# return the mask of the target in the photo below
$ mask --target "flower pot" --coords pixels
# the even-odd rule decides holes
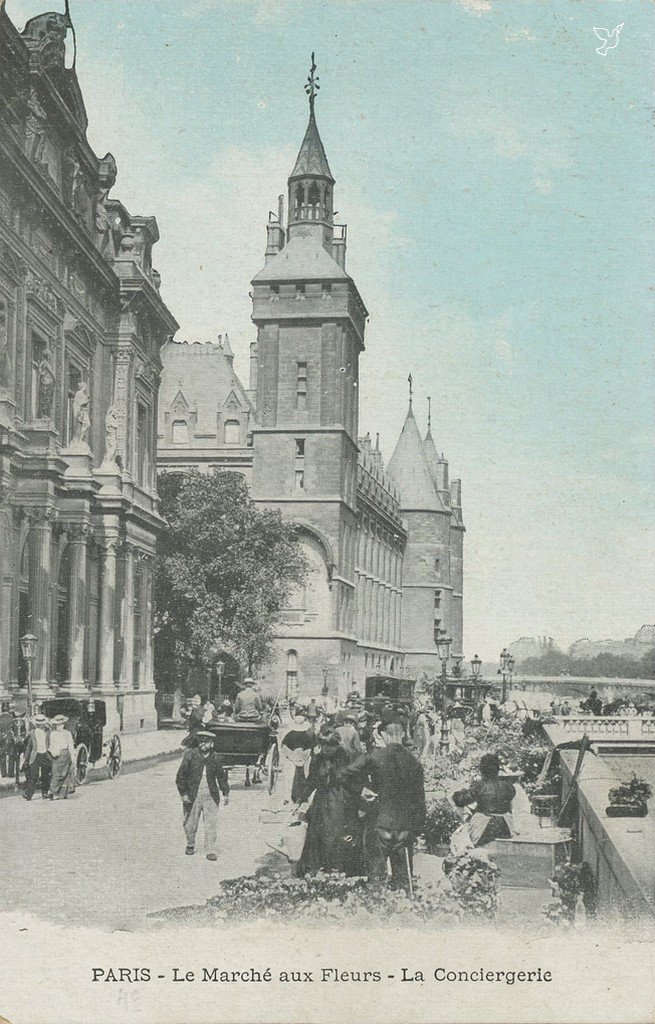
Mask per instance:
[[[606,816],[613,818],[621,818],[644,817],[648,814],[648,809],[646,803],[637,804],[618,803],[609,805],[606,809]]]

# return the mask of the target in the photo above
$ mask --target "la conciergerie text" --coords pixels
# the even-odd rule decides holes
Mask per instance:
[[[292,984],[335,983],[379,983],[389,980],[414,983],[423,983],[427,981],[450,984],[482,983],[510,985],[528,983],[550,983],[553,979],[552,971],[541,968],[510,970],[487,969],[479,965],[466,970],[455,970],[442,966],[422,970],[404,967],[393,973],[376,970],[348,970],[332,967],[308,970],[302,969],[276,970],[251,967],[239,970],[229,970],[217,967],[202,967],[191,970],[178,967],[163,971],[147,967],[97,967],[91,969],[93,982],[105,983],[138,984],[160,981],[191,984],[208,982],[230,984],[249,983],[264,984],[275,982]]]

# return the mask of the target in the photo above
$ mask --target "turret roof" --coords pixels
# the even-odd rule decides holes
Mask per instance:
[[[410,403],[409,409],[401,434],[387,468],[399,488],[401,509],[405,511],[431,511],[448,512],[443,503],[435,487],[422,441]]]
[[[436,488],[439,484],[439,479],[438,466],[441,461],[432,436],[430,427],[429,426],[426,435],[423,441],[423,448],[432,479]]]
[[[294,235],[287,243],[262,269],[253,279],[253,283],[270,281],[275,282],[306,280],[338,280],[347,281],[352,279],[323,247],[322,242],[313,235]]]
[[[327,178],[330,182],[334,183],[327,159],[325,151],[318,129],[312,104],[310,108],[310,115],[306,132],[297,157],[295,165],[289,180],[312,176]]]

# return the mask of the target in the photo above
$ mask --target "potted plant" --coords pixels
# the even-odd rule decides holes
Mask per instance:
[[[445,798],[428,803],[425,824],[424,833],[427,852],[431,854],[444,855],[448,853],[451,836],[462,823],[462,819],[450,801]]]
[[[606,816],[611,817],[645,817],[648,812],[647,801],[652,795],[651,787],[642,779],[634,774],[628,783],[623,783],[609,791],[609,805],[606,809]]]

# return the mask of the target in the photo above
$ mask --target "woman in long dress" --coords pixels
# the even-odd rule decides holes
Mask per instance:
[[[320,735],[320,749],[312,758],[303,796],[305,802],[313,798],[306,812],[307,828],[302,854],[296,868],[296,874],[300,877],[320,871],[338,871],[350,876],[364,874],[364,869],[361,836],[357,802],[343,786],[341,776],[343,769],[349,764],[349,757],[334,733],[323,728]]]
[[[73,736],[68,730],[64,728],[68,720],[64,715],[57,715],[52,720],[53,728],[50,735],[48,751],[52,761],[52,768],[49,792],[49,799],[67,799],[68,795],[75,791],[75,750]]]

